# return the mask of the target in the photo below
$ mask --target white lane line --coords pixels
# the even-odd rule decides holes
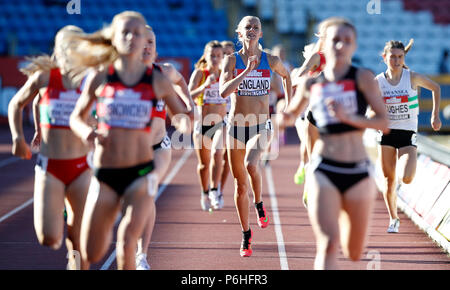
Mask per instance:
[[[191,149],[186,149],[182,156],[175,165],[160,185],[157,195],[155,197],[155,203],[158,199],[170,183],[171,181],[187,160],[191,154],[193,150]],[[110,256],[108,258],[105,262],[100,269],[101,270],[108,270],[111,265],[114,261],[116,257],[116,249],[114,249]]]
[[[278,251],[280,259],[280,264],[281,270],[289,270],[289,269],[283,236],[280,218],[279,213],[277,200],[275,190],[273,179],[272,171],[270,166],[266,166],[265,169],[266,173],[266,177],[270,198],[273,217],[276,236],[277,239]]]
[[[19,158],[14,156],[13,156],[11,157],[10,157],[4,160],[0,161],[0,168],[16,162],[22,159]]]
[[[33,203],[33,198],[31,198],[21,205],[17,207],[0,218],[0,223],[10,217],[28,206]],[[16,162],[21,160],[20,158],[13,156],[1,161],[0,162],[0,168],[4,167],[8,165]]]
[[[186,149],[184,153],[180,159],[175,165],[160,185],[158,192],[155,198],[155,201],[159,198],[171,181],[176,175],[177,173],[181,168],[187,160],[193,151],[193,149]]]
[[[34,198],[31,198],[21,205],[17,207],[5,215],[1,217],[0,218],[0,223],[10,217],[16,213],[20,211],[28,206],[33,203]]]

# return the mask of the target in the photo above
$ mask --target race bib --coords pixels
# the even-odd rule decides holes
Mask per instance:
[[[386,108],[388,115],[389,120],[407,120],[411,118],[411,113],[409,109],[409,104],[408,97],[409,96],[405,95],[404,96],[400,96],[384,97],[383,98]]]
[[[203,96],[205,105],[206,104],[222,104],[226,103],[226,99],[225,99],[220,96],[219,89],[219,82],[216,82],[204,90],[204,96]]]
[[[244,79],[239,85],[237,89],[237,96],[264,96],[270,94],[270,71],[267,69],[259,69],[257,70],[252,70]],[[237,76],[245,70],[243,69],[237,69]]]
[[[59,98],[49,98],[48,101],[41,102],[39,106],[40,116],[40,124],[48,124],[54,126],[62,126],[69,127],[69,122],[70,116],[74,109],[80,94],[75,91],[71,90],[64,92],[59,92]]]
[[[326,102],[327,98],[332,98],[336,103],[341,104],[346,114],[352,115],[358,112],[357,98],[354,81],[346,80],[344,81],[340,81],[336,83],[320,84],[321,83],[315,84],[311,87],[311,108],[318,126],[320,127],[332,124],[336,124],[341,122],[336,117],[331,115],[327,107]]]
[[[110,98],[103,98],[101,102],[98,103],[97,108],[97,113],[101,121],[112,127],[117,127],[135,129],[142,129],[148,126],[150,121],[152,106],[152,101],[136,99],[130,102],[130,99]]]

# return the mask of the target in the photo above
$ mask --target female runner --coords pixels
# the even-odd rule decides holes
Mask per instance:
[[[160,183],[162,178],[170,165],[172,153],[171,146],[171,140],[167,134],[166,125],[166,115],[165,104],[161,101],[154,116],[152,116],[152,131],[154,143],[153,142],[154,160],[155,168],[153,172],[158,179],[156,185]],[[143,62],[148,66],[161,71],[170,81],[176,93],[185,103],[189,111],[193,106],[193,102],[189,94],[188,86],[182,75],[176,70],[174,66],[169,63],[154,63],[157,57],[156,44],[156,37],[152,28],[147,25],[146,28],[147,45],[144,51]],[[146,225],[142,236],[138,241],[138,249],[136,255],[136,262],[137,270],[151,270],[147,260],[148,246],[149,246],[154,226],[156,214],[156,209],[154,201],[151,204],[149,220]]]
[[[119,212],[124,212],[119,224],[116,243],[118,269],[136,269],[135,258],[137,241],[141,236],[149,217],[152,198],[156,195],[154,182],[158,180],[153,174],[153,151],[149,144],[154,144],[150,133],[151,119],[159,100],[163,99],[174,114],[188,113],[185,107],[175,94],[169,81],[162,73],[145,65],[142,60],[146,42],[146,21],[140,13],[132,11],[124,11],[113,18],[111,25],[95,33],[73,38],[77,42],[73,49],[76,55],[75,64],[81,67],[95,67],[102,64],[101,68],[89,75],[80,98],[70,119],[70,127],[84,142],[91,145],[95,142],[94,161],[94,175],[91,181],[83,218],[81,236],[82,258],[92,263],[98,262],[108,250],[112,237],[114,223]],[[97,102],[98,130],[92,129],[86,121],[93,102]],[[188,131],[189,121],[185,118],[175,125],[183,132]]]
[[[290,76],[279,58],[263,51],[259,45],[259,41],[263,35],[260,19],[254,16],[245,16],[239,23],[236,31],[243,46],[241,50],[225,58],[224,69],[220,79],[220,95],[225,98],[231,94],[231,108],[228,122],[227,148],[231,171],[235,182],[235,203],[243,234],[242,244],[240,250],[240,256],[249,257],[252,253],[251,243],[252,237],[249,221],[249,202],[248,193],[249,187],[248,178],[250,178],[250,184],[254,194],[253,201],[257,215],[258,225],[263,228],[267,227],[269,223],[269,217],[263,204],[262,197],[262,178],[259,164],[261,155],[269,144],[273,129],[269,114],[269,102],[270,80],[272,70],[282,76],[284,88],[289,100],[291,96],[291,83]]]
[[[30,147],[26,144],[22,127],[22,112],[27,103],[35,99],[34,112],[36,116],[35,120],[36,132],[32,142],[32,147],[36,148],[40,146],[40,151],[37,159],[35,171],[34,206],[34,226],[37,237],[40,244],[57,250],[61,245],[64,234],[64,223],[63,214],[65,205],[67,212],[67,224],[68,228],[66,242],[69,260],[68,268],[73,269],[77,268],[86,269],[90,266],[86,260],[77,265],[76,256],[73,251],[80,251],[80,231],[83,212],[91,175],[86,159],[88,148],[69,128],[69,117],[80,95],[80,84],[84,74],[74,72],[69,49],[69,35],[81,34],[83,30],[74,26],[66,26],[59,30],[55,38],[55,47],[53,57],[43,56],[33,59],[31,63],[23,72],[28,76],[28,80],[13,98],[9,105],[9,121],[13,142],[12,152],[16,156],[27,159],[31,158]]]
[[[390,219],[387,233],[395,233],[399,231],[400,222],[397,211],[396,176],[396,171],[400,175],[399,180],[406,184],[411,183],[415,175],[417,159],[417,151],[416,138],[418,122],[419,105],[417,88],[422,87],[432,91],[433,103],[431,118],[431,123],[433,130],[438,131],[441,127],[441,122],[439,116],[440,97],[441,93],[439,84],[420,74],[409,69],[405,65],[405,57],[412,45],[412,41],[405,47],[401,41],[390,41],[386,43],[382,56],[387,66],[387,71],[376,76],[388,114],[390,134],[379,133],[379,149],[381,164],[385,182],[385,186],[383,190],[383,195],[388,211]]]
[[[222,170],[223,170],[224,133],[224,118],[226,114],[226,100],[219,95],[219,78],[221,71],[221,66],[224,54],[222,46],[219,42],[214,40],[207,43],[204,49],[203,55],[197,63],[196,68],[192,74],[190,79],[189,86],[190,93],[197,106],[198,116],[193,135],[194,145],[198,161],[198,165],[197,169],[200,181],[202,191],[200,201],[202,210],[209,210],[209,208],[218,209],[222,208],[223,204],[223,197],[218,189]]]
[[[294,99],[287,111],[280,116],[280,122],[294,123],[296,117],[306,106],[309,98],[311,111],[316,122],[320,135],[314,146],[307,174],[306,185],[308,192],[308,212],[316,239],[316,255],[314,269],[336,269],[340,242],[345,256],[354,261],[359,260],[364,248],[372,207],[376,192],[376,185],[369,172],[370,163],[363,142],[364,129],[373,128],[387,132],[387,115],[380,97],[380,92],[373,75],[369,70],[352,66],[351,61],[356,48],[356,28],[348,21],[341,18],[330,18],[325,34],[323,50],[327,61],[322,74],[315,78],[309,78],[299,85]],[[364,117],[369,104],[373,110],[375,115],[370,119]]]

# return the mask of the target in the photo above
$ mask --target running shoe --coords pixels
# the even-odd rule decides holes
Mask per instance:
[[[224,205],[224,200],[222,192],[220,191],[219,197],[218,198],[219,200],[218,209],[222,209]]]
[[[303,184],[305,180],[305,176],[306,172],[305,167],[303,167],[297,171],[294,176],[294,180],[295,184],[299,185]]]
[[[397,233],[399,232],[400,220],[398,219],[392,219],[387,230],[387,233]]]
[[[209,210],[211,206],[210,201],[208,194],[201,193],[201,199],[200,201],[202,210],[204,211],[208,211]]]
[[[269,224],[269,218],[268,216],[265,208],[262,201],[260,203],[256,204],[255,203],[255,208],[257,215],[258,218],[257,219],[258,226],[262,228],[266,228]]]
[[[146,254],[142,253],[141,253],[136,256],[136,270],[150,270],[151,268],[147,261],[147,257]]]
[[[222,208],[223,206],[223,197],[220,191],[215,189],[216,190],[210,190],[209,195],[210,202],[213,209],[217,210]]]
[[[250,231],[244,232],[243,233],[242,243],[241,245],[240,252],[240,256],[243,257],[250,257],[252,254],[252,250],[251,246],[252,236],[253,234],[251,229],[248,230]]]

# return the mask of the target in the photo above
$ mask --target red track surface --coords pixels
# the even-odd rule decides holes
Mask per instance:
[[[314,238],[305,208],[302,205],[300,196],[301,188],[293,183],[293,176],[299,161],[298,145],[292,144],[282,147],[278,159],[270,163],[274,186],[280,224],[274,222],[274,209],[269,193],[266,172],[264,168],[263,198],[271,220],[270,227],[261,230],[257,225],[255,211],[251,209],[250,219],[253,232],[253,256],[249,258],[240,258],[239,253],[241,232],[234,205],[232,181],[230,177],[224,189],[225,206],[222,210],[209,213],[200,211],[200,190],[196,173],[196,155],[191,154],[157,201],[157,219],[149,251],[149,259],[152,269],[179,270],[281,270],[279,246],[285,247],[286,258],[283,260],[291,270],[312,269],[315,253]],[[400,234],[386,234],[388,216],[382,197],[378,195],[372,218],[367,248],[360,262],[352,262],[340,255],[339,262],[341,269],[366,269],[373,264],[373,257],[366,256],[369,251],[378,255],[380,268],[384,270],[393,269],[450,269],[450,258],[404,215],[400,214],[401,221]],[[31,204],[0,222],[0,269],[64,269],[67,263],[65,245],[56,252],[38,245],[33,226],[33,210]],[[34,175],[34,157],[31,161],[13,160],[10,154],[11,145],[9,129],[3,125],[0,129],[0,219],[32,198]],[[113,251],[114,243],[102,262],[92,266],[93,270],[110,265],[106,261]],[[169,174],[173,166],[186,151],[174,149],[172,163]],[[283,245],[277,240],[276,228],[282,233]],[[117,264],[113,262],[108,268],[115,269]],[[26,133],[29,138],[32,132],[26,129]]]

